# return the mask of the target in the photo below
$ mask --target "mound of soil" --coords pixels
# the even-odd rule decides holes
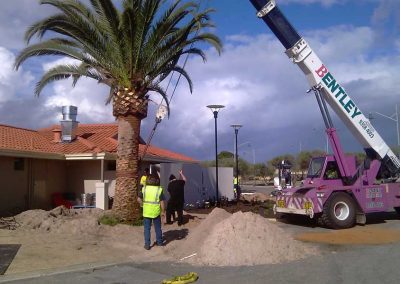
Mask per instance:
[[[276,224],[258,215],[251,212],[238,212],[231,214],[220,208],[215,208],[202,223],[191,232],[179,251],[178,257],[191,256],[186,261],[195,265],[236,266],[276,263],[280,263],[304,258],[310,255],[318,254],[318,250],[314,246],[297,241],[292,238]]]
[[[267,200],[263,202],[258,201],[254,202],[251,202],[240,200],[238,202],[234,201],[235,202],[229,202],[221,205],[219,208],[224,210],[230,213],[243,212],[252,212],[260,215],[267,218],[275,218],[275,216],[272,209],[275,202],[271,200]],[[187,210],[188,213],[203,214],[208,214],[212,212],[217,207],[212,207],[208,208],[195,208]]]

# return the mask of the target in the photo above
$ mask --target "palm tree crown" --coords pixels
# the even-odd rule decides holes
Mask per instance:
[[[201,49],[192,47],[195,42],[207,42],[216,48],[219,53],[221,49],[221,43],[218,37],[210,33],[199,33],[202,29],[213,26],[208,15],[214,10],[208,9],[199,13],[199,4],[192,2],[183,3],[179,0],[166,8],[161,6],[167,1],[163,0],[124,0],[122,13],[116,8],[111,0],[90,0],[91,8],[76,0],[41,0],[40,4],[47,4],[56,7],[60,12],[35,23],[26,31],[25,38],[28,44],[35,35],[42,39],[47,32],[51,31],[59,35],[29,46],[22,51],[17,58],[15,64],[16,70],[27,59],[33,56],[54,55],[62,55],[78,60],[79,64],[59,65],[47,71],[36,85],[35,93],[37,97],[48,83],[73,76],[73,86],[83,76],[92,78],[111,87],[108,103],[112,100],[115,89],[119,87],[131,89],[141,96],[146,95],[148,91],[155,91],[167,100],[166,95],[160,84],[172,71],[178,72],[187,79],[192,92],[192,83],[189,76],[183,68],[177,65],[180,56],[184,54],[195,54],[200,56],[205,60],[205,55]]]

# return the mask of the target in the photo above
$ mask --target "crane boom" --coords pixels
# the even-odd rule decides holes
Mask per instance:
[[[282,13],[274,0],[249,0],[258,11],[257,16],[265,22],[286,49],[285,53],[303,72],[312,88],[318,89],[330,106],[367,151],[372,148],[392,173],[396,173],[400,172],[400,161],[374,128],[370,122],[329,70],[322,62],[306,41],[297,32]]]

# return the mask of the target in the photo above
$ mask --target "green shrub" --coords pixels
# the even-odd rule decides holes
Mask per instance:
[[[111,214],[108,214],[101,216],[98,221],[101,224],[105,225],[114,226],[118,224],[122,224],[134,226],[143,226],[143,218],[141,215],[136,221],[132,222],[122,220]]]
[[[129,225],[136,226],[141,226],[145,225],[143,223],[143,216],[141,215],[139,219],[138,219]]]
[[[114,226],[121,223],[121,220],[120,220],[116,217],[112,215],[104,215],[100,217],[98,221],[100,222],[98,223],[105,225]]]

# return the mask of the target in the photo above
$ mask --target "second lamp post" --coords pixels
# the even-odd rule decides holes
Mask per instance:
[[[236,196],[237,200],[240,196],[239,183],[239,175],[238,156],[238,146],[237,142],[238,132],[242,125],[238,124],[234,124],[230,126],[234,129],[235,133],[235,155],[236,170],[234,184],[236,191]]]
[[[226,106],[220,105],[208,105],[207,107],[211,110],[214,116],[215,122],[215,149],[216,167],[216,200],[215,205],[218,206],[219,199],[219,195],[218,176],[218,158],[217,139],[217,119],[219,110],[225,107]]]

